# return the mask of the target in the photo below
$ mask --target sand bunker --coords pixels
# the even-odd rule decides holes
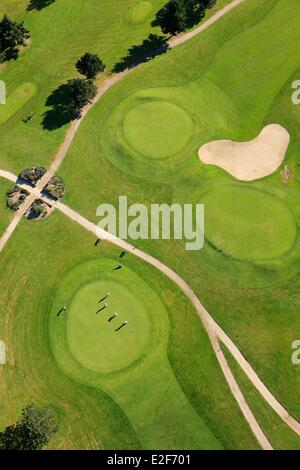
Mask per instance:
[[[244,181],[251,181],[265,177],[276,171],[282,163],[286,154],[290,140],[289,132],[283,127],[277,124],[272,124],[265,127],[258,136],[254,140],[247,142],[238,142],[227,140],[214,141],[204,145],[200,148],[199,153],[200,160],[204,163],[218,166],[226,171],[239,180]]]

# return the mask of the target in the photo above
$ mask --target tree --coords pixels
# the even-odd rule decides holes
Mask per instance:
[[[101,72],[105,71],[105,66],[101,59],[96,54],[92,54],[87,52],[76,62],[76,67],[79,72],[83,75],[85,75],[87,79],[95,79],[96,75]]]
[[[27,218],[30,219],[35,219],[45,217],[47,214],[47,210],[51,207],[46,204],[46,203],[39,199],[40,200],[35,200],[30,207],[30,208],[27,214]]]
[[[25,190],[24,190],[20,188],[15,184],[6,192],[6,198],[7,206],[12,210],[17,211],[19,208],[23,203],[28,195]]]
[[[188,28],[189,21],[189,17],[193,6],[191,1],[189,0],[175,0],[175,16],[177,25],[177,29],[179,32],[184,31]]]
[[[166,53],[169,49],[169,45],[167,41],[166,37],[161,36],[151,33],[141,44],[132,46],[128,50],[126,56],[122,58],[119,62],[114,65],[112,71],[118,73],[125,71],[123,70],[131,69],[142,63],[147,62],[151,60],[155,57],[162,54]]]
[[[52,411],[50,407],[39,408],[32,404],[28,404],[22,411],[20,419],[17,423],[6,428],[0,435],[0,450],[40,450],[48,443],[50,439],[58,430]]]
[[[198,0],[198,3],[202,4],[203,8],[205,9],[209,9],[211,8],[216,4],[217,0]]]
[[[12,20],[5,14],[3,18],[0,22],[0,61],[3,61],[11,55],[17,55],[17,47],[25,44],[25,40],[29,38],[29,31],[25,28],[23,23],[18,23]]]
[[[201,20],[205,13],[205,9],[201,0],[171,0],[160,10],[156,13],[156,19],[153,23],[154,26],[159,25],[164,33],[173,35],[185,31]]]
[[[19,178],[28,182],[31,184],[35,185],[45,174],[47,170],[46,168],[42,167],[30,167],[21,171],[20,175],[19,173]]]
[[[160,26],[163,33],[168,34],[175,35],[178,31],[178,24],[176,16],[176,6],[175,1],[171,0],[166,4],[157,12],[155,21],[153,22],[153,26]]]
[[[30,0],[30,1],[27,7],[27,11],[37,10],[39,11],[55,2],[55,0]]]
[[[70,101],[69,107],[71,112],[74,117],[79,117],[81,109],[90,101],[95,97],[97,90],[92,80],[86,79],[73,79],[68,81],[68,86]]]
[[[51,197],[55,199],[59,199],[63,197],[65,192],[65,184],[61,177],[57,175],[54,175],[49,181],[44,188],[44,191]]]

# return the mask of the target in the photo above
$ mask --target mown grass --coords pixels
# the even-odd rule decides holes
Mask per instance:
[[[55,214],[52,218],[39,224],[23,222],[1,255],[1,263],[5,274],[1,281],[1,333],[8,345],[9,365],[1,370],[1,383],[2,395],[7,397],[1,409],[1,428],[14,422],[25,404],[31,401],[41,404],[53,404],[59,419],[60,431],[50,444],[49,448],[139,448],[141,444],[134,429],[120,408],[102,391],[68,379],[53,357],[48,340],[48,320],[47,316],[58,281],[70,267],[77,263],[94,258],[95,252],[91,238],[77,227]],[[48,96],[62,83],[74,75],[74,60],[87,49],[100,53],[109,68],[125,54],[130,45],[140,43],[150,31],[150,17],[133,28],[128,12],[139,2],[131,1],[117,3],[80,0],[75,4],[69,0],[61,0],[42,10],[26,13],[25,20],[32,34],[30,46],[22,51],[18,60],[5,66],[0,77],[7,82],[8,94],[12,92],[25,81],[31,80],[37,88],[37,94],[0,129],[2,148],[0,166],[16,171],[29,164],[47,164],[65,135],[66,125],[51,114],[49,124],[63,127],[50,131],[42,128],[44,113],[52,107],[45,106]],[[171,334],[168,351],[170,363],[186,398],[192,405],[213,436],[208,443],[186,439],[184,443],[169,431],[168,438],[173,439],[173,446],[190,445],[197,447],[256,448],[257,443],[246,425],[224,381],[207,338],[192,308],[174,286],[165,280],[158,283],[158,274],[143,264],[129,260],[129,264],[158,291],[167,307],[171,324]],[[5,11],[21,20],[28,2],[19,2],[15,11],[11,2],[5,4]],[[174,428],[178,425],[165,412],[171,404],[165,402],[156,417]],[[20,120],[34,110],[38,117],[26,126]],[[165,444],[162,435],[153,433],[153,437]],[[181,404],[178,395],[173,397],[175,407]],[[218,8],[227,4],[229,0],[218,1]],[[156,1],[152,13],[164,2]],[[214,12],[209,10],[207,17]],[[151,442],[151,433],[147,444]]]
[[[280,200],[264,192],[246,188],[225,185],[218,187],[204,196],[203,203],[208,208],[206,220],[206,237],[217,247],[221,249],[228,255],[242,259],[264,260],[280,256],[290,250],[294,243],[297,235],[297,227],[293,215]]]
[[[59,111],[53,109],[62,98],[55,91],[70,78],[76,77],[75,62],[84,52],[88,51],[99,54],[106,65],[108,73],[116,62],[126,55],[129,47],[140,43],[151,33],[159,30],[151,27],[151,15],[140,22],[134,24],[128,20],[129,13],[137,4],[139,0],[116,1],[112,4],[110,0],[79,0],[74,3],[72,0],[59,0],[40,10],[26,11],[29,2],[21,1],[16,11],[9,1],[2,6],[3,10],[19,20],[23,19],[26,27],[30,30],[31,38],[29,46],[22,50],[18,59],[7,63],[0,74],[0,79],[6,82],[8,96],[25,82],[31,82],[36,89],[36,94],[5,123],[0,126],[1,151],[0,166],[17,172],[26,165],[34,164],[47,165],[64,137],[68,124]],[[153,0],[153,19],[155,13],[163,4],[165,0]],[[37,113],[36,118],[25,125],[21,119],[33,112]]]
[[[225,347],[222,347],[230,367],[233,372],[238,383],[244,395],[246,400],[257,420],[272,446],[276,450],[300,450],[300,437],[284,423],[281,419],[266,402],[257,391],[228,351]]]
[[[64,137],[69,124],[59,111],[57,106],[63,98],[58,88],[69,79],[77,76],[74,65],[77,59],[86,51],[98,53],[106,65],[105,75],[109,75],[114,65],[126,57],[130,48],[143,43],[150,33],[161,35],[160,28],[150,26],[157,11],[165,4],[166,0],[151,0],[152,9],[149,14],[133,22],[132,17],[143,10],[143,3],[139,0],[117,0],[112,4],[110,0],[77,0],[74,4],[73,0],[59,0],[40,10],[35,9],[28,11],[29,0],[3,0],[0,8],[0,12],[9,14],[12,18],[24,21],[31,34],[29,46],[21,50],[19,60],[0,65],[0,79],[6,82],[8,95],[25,82],[32,82],[37,90],[36,95],[4,124],[0,126],[0,135],[2,146],[0,161],[1,167],[18,173],[21,168],[34,164],[47,166],[55,154]],[[206,12],[207,19],[217,10],[228,4],[232,0],[218,0],[216,7]],[[26,125],[21,120],[33,112],[37,113],[36,118]]]
[[[55,321],[55,309],[53,305],[53,328],[56,329],[56,325],[64,324],[61,331],[66,337],[69,351],[84,367],[104,374],[123,369],[138,361],[146,355],[149,350],[149,345],[155,330],[153,326],[156,318],[163,322],[166,314],[162,304],[157,302],[157,298],[145,283],[140,282],[131,270],[126,269],[119,273],[115,272],[116,260],[102,259],[93,264],[89,263],[78,266],[68,274],[68,281],[64,278],[60,287],[57,303],[58,311],[60,311],[60,303],[65,305],[68,298],[68,310],[66,315],[62,315],[61,322]],[[126,320],[127,324],[121,330],[116,331]],[[109,297],[101,302],[101,299],[109,293]],[[116,313],[116,317],[109,321]],[[168,334],[162,334],[160,336],[168,336]],[[154,314],[150,316],[153,308]]]
[[[97,388],[70,377],[72,369],[62,367],[63,356],[53,356],[49,335],[48,322],[55,294],[65,276],[73,267],[86,262],[95,262],[107,257],[118,260],[119,250],[104,244],[96,248],[93,237],[58,213],[53,213],[50,218],[39,223],[23,221],[6,246],[0,261],[1,271],[5,272],[0,281],[1,296],[0,311],[0,336],[7,344],[8,364],[1,369],[0,391],[4,398],[1,402],[0,429],[14,422],[25,404],[32,401],[38,404],[53,404],[59,418],[59,432],[50,444],[50,448],[129,448],[139,448],[139,432],[145,435],[152,425],[153,435],[149,431],[145,446],[156,440],[169,445],[172,438],[174,447],[182,445],[199,447],[204,446],[231,448],[258,448],[255,441],[226,385],[208,339],[191,305],[174,285],[147,265],[129,255],[123,265],[131,269],[153,289],[163,302],[168,313],[170,325],[170,338],[168,346],[168,357],[181,394],[170,397],[170,403],[162,401],[160,408],[151,408],[152,392],[139,397],[139,386],[128,394],[123,384],[127,374],[114,377],[114,394],[117,388],[122,407],[140,406],[141,417],[145,408],[149,409],[148,424],[143,430],[142,423],[131,425],[120,407],[109,396],[107,384]],[[184,398],[204,422],[196,440],[187,433],[183,440],[176,435],[176,417]],[[156,363],[155,367],[137,368],[131,379],[146,381],[159,380],[160,369],[164,370],[164,365],[158,368]],[[207,442],[204,432],[202,441],[198,436],[206,427],[212,435]],[[161,425],[167,432],[167,438],[161,431]],[[169,413],[171,403],[173,404],[172,418]],[[163,342],[167,343],[167,336],[163,335]],[[139,399],[135,405],[131,400]],[[185,425],[188,431],[189,419]]]
[[[139,1],[135,7],[131,10],[129,14],[129,18],[132,22],[137,23],[143,20],[149,15],[152,10],[153,12],[153,6],[151,2],[149,1]]]
[[[143,279],[126,266],[119,272],[115,272],[116,261],[103,256],[68,271],[67,276],[62,279],[54,300],[49,317],[50,344],[57,362],[66,375],[79,382],[104,390],[123,411],[136,431],[137,436],[144,448],[154,449],[201,448],[199,449],[222,448],[219,442],[195,411],[180,388],[167,360],[167,349],[169,334],[168,314],[162,301]],[[108,301],[108,308],[97,315],[99,295],[104,295],[108,288],[111,295]],[[109,323],[108,319],[115,310],[109,310],[118,305],[119,319]],[[68,310],[59,319],[56,314],[64,303]],[[121,330],[116,333],[114,325],[120,325],[127,318],[129,323]],[[151,389],[151,397],[147,396]]]
[[[129,110],[124,119],[123,126],[124,136],[128,143],[141,154],[149,158],[165,158],[176,153],[183,148],[192,136],[193,126],[193,122],[190,116],[181,108],[164,101],[154,101],[141,103]]]
[[[5,105],[0,108],[0,124],[3,124],[20,109],[34,96],[36,89],[34,85],[30,83],[25,83],[21,85],[8,96],[7,96]]]
[[[298,61],[300,33],[294,18],[300,18],[300,4],[286,0],[259,1],[249,0],[202,34],[187,43],[137,70],[104,96],[87,117],[76,137],[61,170],[68,184],[67,203],[95,221],[96,208],[102,202],[110,202],[117,206],[119,194],[128,194],[129,203],[140,202],[148,204],[158,202],[199,202],[206,192],[224,183],[261,190],[277,197],[292,211],[298,227],[300,214],[299,199],[299,108],[291,104],[291,84],[299,75]],[[235,342],[273,393],[300,420],[300,404],[298,394],[300,376],[290,362],[290,345],[298,337],[299,311],[299,234],[295,244],[286,255],[266,262],[242,261],[220,253],[207,242],[202,252],[187,253],[179,242],[137,242],[140,246],[152,253],[181,274],[190,284],[212,314]],[[154,97],[158,87],[174,104],[189,105],[189,110],[197,119],[194,137],[185,150],[169,160],[161,159],[151,163],[122,146],[122,132],[119,122],[110,119],[118,108],[124,113],[127,105],[140,90],[151,89]],[[207,141],[224,138],[243,141],[253,139],[264,126],[270,122],[285,125],[292,137],[285,163],[291,168],[291,178],[286,183],[281,176],[282,168],[272,175],[256,182],[240,184],[220,169],[201,165],[197,153],[199,146]],[[284,50],[282,62],[278,55],[277,50]]]
[[[17,20],[23,16],[27,6],[29,2],[29,0],[2,0],[0,7],[0,16],[7,14],[13,18],[13,19]]]

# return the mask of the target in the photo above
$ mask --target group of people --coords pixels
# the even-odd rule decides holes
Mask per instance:
[[[107,300],[110,295],[109,291],[105,296],[100,299],[98,303],[103,304],[96,312],[96,314],[98,314],[105,310],[108,306],[108,304],[104,301]],[[66,306],[64,306],[58,311],[57,316],[58,318],[61,314],[66,312],[67,308]],[[115,329],[116,332],[120,330],[127,325],[128,321],[124,321],[119,327]],[[110,322],[115,319],[118,315],[118,313],[114,313],[113,315],[108,318],[108,322]],[[125,250],[120,254],[119,258],[123,258],[126,254]],[[118,265],[118,266],[113,269],[116,270],[122,269],[122,265]],[[95,246],[97,246],[101,241],[100,239],[96,239]],[[105,302],[104,304],[102,303]]]
[[[100,299],[99,302],[100,304],[106,300],[107,300],[110,295],[109,291],[105,296]],[[117,318],[118,314],[116,312],[108,318],[108,322],[110,322],[116,318]],[[95,313],[97,314],[104,310],[108,307],[108,305],[107,303],[103,303],[105,304]],[[123,327],[127,325],[127,323],[129,322],[125,321],[119,327],[115,329],[116,332],[123,328]]]

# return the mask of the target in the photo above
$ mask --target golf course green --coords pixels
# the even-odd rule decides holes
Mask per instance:
[[[10,399],[0,404],[0,429],[16,420],[24,404],[33,402],[40,406],[52,404],[58,417],[59,431],[49,443],[48,449],[134,449],[158,447],[174,449],[189,448],[259,448],[244,420],[220,370],[206,333],[192,306],[174,284],[147,264],[129,255],[125,258],[122,271],[112,271],[119,262],[120,249],[103,242],[98,248],[94,248],[94,237],[56,210],[51,216],[39,223],[23,220],[0,256],[0,271],[7,274],[0,277],[1,298],[0,309],[0,325],[1,337],[7,344],[7,366],[1,370],[0,393],[5,394],[8,386],[11,390]],[[111,294],[108,307],[111,312],[117,305],[119,315],[130,313],[127,307],[134,306],[132,294],[142,303],[140,325],[152,327],[138,359],[121,369],[102,372],[88,368],[85,362],[71,351],[68,327],[73,321],[73,302],[77,294],[95,282]],[[97,322],[97,332],[101,333],[101,325],[108,320],[107,312],[102,318],[96,313],[101,294],[89,311],[89,299],[85,296],[85,310],[87,315]],[[128,348],[124,342],[118,360]],[[66,312],[56,316],[65,305]],[[91,337],[92,331],[85,329],[87,336]],[[118,298],[119,294],[125,295],[124,299]],[[83,346],[77,343],[77,351]],[[224,416],[230,416],[230,420],[224,420]],[[130,331],[123,328],[122,334]]]
[[[275,258],[284,254],[292,247],[297,235],[297,226],[292,213],[280,200],[266,193],[245,187],[231,186],[217,186],[205,195],[202,201],[206,209],[206,215],[205,236],[218,248],[228,255],[242,259],[252,259],[259,260]]]
[[[154,330],[150,306],[156,305],[157,314],[165,315],[164,311],[149,288],[141,282],[133,272],[129,272],[122,276],[122,281],[118,282],[112,269],[113,263],[101,262],[98,267],[96,280],[83,285],[76,293],[68,281],[64,281],[61,286],[64,296],[68,297],[67,333],[68,343],[72,354],[83,366],[89,369],[104,373],[122,369],[129,366],[144,356],[148,350],[151,336]],[[78,278],[84,282],[86,272],[89,268],[85,266],[72,273],[72,279],[76,279],[75,286],[78,286]],[[126,321],[129,323],[119,331],[114,331]],[[114,314],[118,315],[110,321],[109,320]]]
[[[130,12],[129,17],[130,21],[134,23],[138,23],[142,21],[149,15],[153,8],[151,1],[143,0],[144,1],[139,1],[132,9]]]
[[[300,422],[300,374],[291,361],[291,347],[299,320],[300,290],[300,169],[300,110],[291,101],[291,83],[300,77],[300,2],[293,0],[246,0],[194,37],[132,70],[105,92],[84,117],[73,136],[60,100],[67,80],[78,77],[74,62],[87,51],[99,55],[107,67],[94,84],[104,87],[120,63],[134,52],[141,54],[140,47],[151,34],[163,34],[152,22],[167,0],[57,0],[41,9],[26,10],[29,0],[4,0],[0,10],[24,22],[32,38],[16,60],[7,62],[0,70],[8,91],[7,107],[0,107],[0,168],[17,174],[28,165],[46,166],[68,149],[57,170],[67,187],[63,203],[78,214],[55,209],[48,218],[34,221],[22,219],[0,253],[0,337],[7,345],[7,364],[1,368],[0,395],[9,397],[0,404],[0,432],[15,423],[27,403],[53,407],[59,429],[48,444],[47,449],[259,449],[258,443],[226,381],[205,328],[191,302],[171,280],[152,265],[106,241],[97,240],[86,228],[80,215],[97,224],[97,208],[103,203],[118,207],[118,196],[126,194],[129,204],[144,204],[149,210],[152,204],[205,204],[205,246],[199,251],[186,251],[184,240],[131,240],[134,246],[153,256],[184,279],[206,309],[233,342],[277,400]],[[292,137],[282,167],[263,179],[242,183],[217,166],[202,164],[197,153],[202,145],[218,140],[245,142],[254,139],[266,125],[275,123],[285,127]],[[271,410],[227,350],[226,358],[257,420],[275,449],[300,448],[300,438]],[[11,183],[1,179],[0,237],[13,215],[5,207],[5,193]],[[205,14],[207,18],[232,0],[220,0]],[[36,118],[25,124],[22,119],[34,112]]]
[[[81,383],[104,390],[124,412],[136,430],[138,438],[144,448],[200,448],[205,449],[222,447],[211,431],[192,406],[183,392],[171,368],[167,354],[170,331],[168,313],[162,301],[144,280],[127,267],[119,272],[114,271],[115,261],[104,257],[77,265],[69,271],[61,281],[55,295],[49,317],[49,327],[51,348],[57,362],[66,375]],[[64,304],[67,310],[62,315],[58,314]],[[151,389],[151,399],[142,400]],[[115,331],[125,321],[129,321],[121,330]],[[100,310],[105,304],[101,300],[105,297],[107,308]],[[118,317],[109,321],[115,312],[119,313]]]
[[[299,52],[300,34],[296,19],[300,19],[300,4],[286,0],[249,0],[198,36],[184,44],[140,67],[112,89],[96,104],[80,127],[61,169],[62,174],[70,186],[65,202],[96,223],[95,209],[102,202],[115,204],[117,194],[127,194],[129,204],[139,202],[149,206],[154,202],[205,203],[206,225],[206,244],[200,252],[187,252],[179,241],[140,240],[139,246],[182,275],[218,322],[242,351],[266,385],[294,416],[300,419],[300,407],[296,391],[300,385],[300,378],[290,363],[290,350],[294,335],[294,325],[298,318],[297,303],[289,300],[295,298],[299,283],[300,250],[299,227],[300,214],[298,181],[300,174],[298,162],[300,121],[298,109],[291,101],[291,83],[299,77]],[[198,156],[199,148],[206,143],[224,139],[240,142],[253,140],[265,126],[273,123],[283,125],[291,135],[291,141],[282,167],[266,178],[242,184],[220,168],[203,165]],[[143,130],[137,138],[132,131],[129,118],[138,114],[139,107],[150,102],[172,103],[187,112],[193,123],[192,132],[182,147],[168,157],[167,146],[164,155],[157,158],[154,151],[150,157],[151,133],[142,132],[148,123],[134,121]],[[279,62],[276,50],[284,49],[284,63]],[[284,165],[288,166],[290,173],[288,181],[283,178]],[[85,195],[84,201],[74,188],[79,187]],[[160,123],[160,112],[150,120]],[[278,369],[284,378],[278,382]],[[89,155],[88,165],[82,155]],[[291,392],[286,394],[287,386]]]
[[[150,322],[142,303],[131,293],[125,288],[113,282],[98,281],[83,287],[76,295],[70,307],[68,330],[68,336],[70,348],[73,354],[81,364],[88,368],[102,372],[108,372],[124,368],[140,358],[143,354],[147,345],[150,327]],[[99,302],[99,293],[113,292],[113,296],[109,300],[109,309],[105,309],[105,304]],[[124,328],[120,333],[115,330],[126,321],[130,322]],[[126,311],[109,321],[113,315],[124,309],[126,304]],[[103,307],[105,311],[94,313]]]
[[[191,137],[193,129],[193,122],[189,115],[180,107],[168,102],[160,101],[150,101],[136,106],[127,113],[124,119],[124,134],[130,144],[139,152],[143,155],[153,158],[162,158],[167,157],[181,150]]]
[[[34,95],[36,91],[36,86],[32,83],[24,83],[15,90],[10,94],[8,96],[6,100],[6,105],[0,107],[0,124],[3,124],[10,118],[28,102]]]
[[[127,51],[132,45],[140,43],[150,32],[155,33],[160,29],[151,27],[151,13],[137,22],[128,21],[128,15],[138,4],[137,0],[116,0],[112,4],[111,0],[75,0],[56,0],[48,6],[38,2],[42,8],[34,8],[27,10],[30,0],[4,0],[3,8],[1,1],[0,9],[14,19],[24,22],[31,35],[30,43],[21,52],[17,60],[7,62],[1,73],[1,80],[5,81],[9,96],[28,83],[34,83],[35,92],[30,99],[18,99],[18,105],[12,104],[6,111],[0,107],[3,116],[0,120],[1,158],[2,166],[11,169],[16,173],[23,167],[32,163],[33,158],[36,165],[47,166],[64,138],[69,123],[61,114],[54,105],[57,99],[60,87],[69,80],[76,77],[75,63],[84,52],[89,51],[97,54],[103,59],[108,73],[115,63],[127,55]],[[153,14],[164,4],[164,0],[152,0]],[[34,112],[36,115],[35,119],[25,125],[21,119]],[[7,129],[9,129],[9,140],[7,136]]]

